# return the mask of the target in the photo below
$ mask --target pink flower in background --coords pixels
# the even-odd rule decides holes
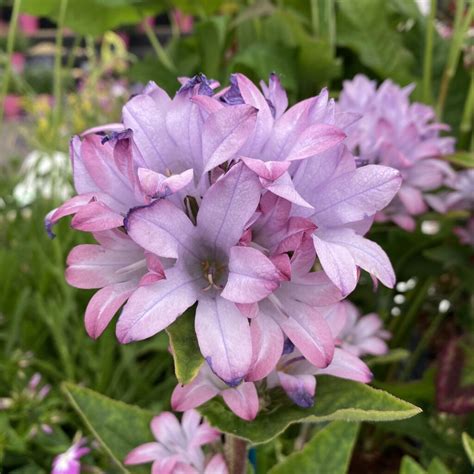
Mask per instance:
[[[22,98],[19,96],[9,94],[5,96],[3,105],[6,119],[10,119],[10,120],[18,118],[21,114],[22,110]]]
[[[184,34],[187,34],[192,32],[194,24],[194,19],[192,15],[188,15],[184,13],[178,9],[173,9],[171,13],[172,17],[180,32]]]
[[[345,81],[339,100],[339,110],[359,113],[362,117],[347,129],[347,144],[350,150],[357,155],[358,165],[362,166],[373,163],[383,164],[400,170],[403,178],[403,184],[396,198],[387,209],[377,215],[378,220],[390,219],[406,230],[414,230],[416,224],[413,217],[428,210],[424,193],[441,187],[453,173],[449,165],[438,158],[454,151],[454,137],[441,137],[439,132],[449,130],[447,125],[435,122],[435,114],[432,108],[420,103],[410,103],[409,96],[413,90],[413,86],[401,88],[387,79],[377,90],[375,82],[362,75],[358,75],[351,81]]]
[[[152,419],[150,427],[157,441],[140,445],[129,453],[124,462],[127,466],[152,462],[152,472],[163,474],[181,473],[186,474],[227,474],[227,469],[223,456],[219,454],[214,455],[207,463],[202,447],[219,439],[220,433],[205,422],[201,422],[201,417],[196,410],[189,410],[184,413],[180,423],[174,414],[165,411]]]
[[[21,74],[24,70],[25,65],[26,61],[25,57],[23,53],[15,52],[12,55],[12,67],[14,71],[18,74]]]
[[[40,386],[41,380],[42,380],[42,376],[40,373],[36,372],[29,381],[25,390],[29,397],[37,400],[42,401],[49,393],[51,389],[51,385],[47,384]]]
[[[362,316],[356,306],[348,301],[343,301],[346,311],[346,322],[342,329],[337,336],[341,347],[346,351],[358,357],[369,354],[372,355],[382,355],[388,353],[388,347],[385,341],[390,339],[391,335],[387,330],[383,329],[382,321],[377,314],[372,313]]]
[[[426,196],[429,203],[437,212],[444,213],[451,211],[465,211],[470,215],[464,227],[456,227],[453,232],[458,236],[461,243],[467,245],[474,246],[474,169],[467,169],[458,172],[447,181],[446,185],[448,190]]]
[[[39,28],[39,19],[38,17],[26,14],[19,14],[19,23],[20,29],[25,36],[30,36],[35,34]]]
[[[81,464],[80,459],[89,453],[90,449],[86,445],[86,438],[81,438],[76,442],[65,452],[55,457],[53,461],[51,474],[80,474],[81,470]]]

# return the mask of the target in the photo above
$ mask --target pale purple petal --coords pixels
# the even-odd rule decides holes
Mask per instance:
[[[223,455],[219,453],[214,455],[205,467],[204,474],[228,474],[228,470]]]
[[[239,151],[249,138],[254,130],[257,117],[257,111],[254,107],[243,104],[230,107],[226,107],[210,115],[206,121],[203,128],[202,145],[204,165],[204,172],[210,171],[213,168],[227,161],[234,159]]]
[[[312,375],[292,375],[282,372],[278,372],[278,378],[281,385],[291,400],[299,406],[303,408],[309,408],[313,406],[316,387],[316,378]]]
[[[275,367],[283,351],[284,337],[281,329],[272,318],[263,312],[259,312],[261,313],[251,321],[250,325],[252,341],[253,351],[251,370],[246,378],[249,381],[256,381],[265,378]]]
[[[85,316],[85,325],[88,335],[96,340],[104,331],[113,317],[119,309],[127,300],[136,288],[138,282],[134,281],[125,281],[127,282],[113,284],[99,290],[90,300],[86,309]]]
[[[242,163],[238,163],[227,173],[208,189],[202,201],[197,218],[198,227],[202,230],[203,236],[213,251],[217,248],[225,252],[229,251],[230,247],[236,245],[243,233],[246,225],[256,210],[259,200],[261,187],[257,176]]]
[[[124,222],[128,235],[136,242],[145,249],[159,256],[170,258],[177,258],[180,253],[185,253],[199,259],[195,249],[192,244],[195,233],[194,227],[192,223],[183,211],[178,208],[167,200],[158,200],[150,205],[132,210],[128,215]]]
[[[357,221],[374,214],[379,210],[384,208],[392,199],[400,188],[401,182],[401,177],[398,171],[391,168],[374,165],[369,165],[352,172],[341,175],[318,189],[317,198],[311,201],[315,211],[313,217],[317,225],[332,226]]]
[[[150,442],[141,445],[131,451],[124,460],[124,464],[128,465],[132,465],[146,463],[154,461],[166,455],[166,450],[158,443],[154,442]]]
[[[217,387],[208,381],[203,376],[198,375],[193,381],[185,385],[178,384],[173,391],[171,398],[171,405],[174,411],[185,411],[200,406],[217,395],[221,391]]]
[[[237,387],[228,389],[222,392],[222,396],[225,402],[228,406],[236,415],[245,420],[250,421],[256,417],[259,409],[259,401],[257,391],[254,384],[251,382],[244,382]]]
[[[330,365],[323,369],[318,369],[317,374],[326,374],[338,377],[357,381],[365,383],[369,383],[372,379],[372,373],[365,363],[355,356],[337,347],[334,352],[334,356]]]
[[[248,372],[251,364],[252,348],[249,323],[232,302],[220,297],[214,299],[208,298],[200,299],[196,312],[195,327],[201,352],[214,372],[230,386],[237,386]]]
[[[279,287],[282,276],[276,266],[260,251],[250,247],[243,247],[235,246],[230,249],[229,268],[229,274],[227,283],[220,296],[236,303],[254,303],[261,300],[270,294]]]
[[[188,308],[194,304],[197,299],[198,289],[195,283],[202,278],[200,274],[196,276],[190,275],[176,267],[166,271],[166,280],[161,280],[153,284],[138,288],[132,295],[123,309],[116,327],[116,334],[119,341],[125,343],[145,339],[154,335],[167,327]]]
[[[334,147],[343,141],[346,135],[340,128],[322,123],[318,123],[309,126],[301,133],[292,149],[290,150],[285,158],[291,161],[302,160],[324,152]]]

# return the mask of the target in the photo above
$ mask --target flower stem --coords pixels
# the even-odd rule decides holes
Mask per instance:
[[[6,51],[5,68],[3,76],[2,87],[0,94],[0,133],[2,128],[6,95],[7,97],[12,65],[12,57],[20,9],[21,0],[14,0],[13,5],[12,13],[9,25]]]
[[[60,123],[62,108],[62,63],[63,41],[63,32],[68,0],[60,0],[59,13],[57,26],[55,44],[54,71],[54,82],[53,86],[54,94],[53,127],[55,137]]]
[[[465,0],[458,0],[456,3],[456,9],[454,23],[454,28],[447,60],[440,87],[436,111],[439,121],[442,117],[450,83],[455,74],[461,52],[463,41],[471,22],[471,18],[474,12],[474,3],[471,3],[469,9],[464,18],[463,18],[465,7]]]
[[[311,12],[312,28],[314,36],[319,39],[320,35],[320,25],[319,4],[318,6],[319,0],[311,0]]]
[[[468,93],[463,112],[459,133],[460,137],[459,144],[461,147],[465,144],[467,149],[471,145],[471,152],[474,141],[473,138],[474,132],[473,128],[474,116],[474,67],[473,67],[470,74],[470,84]],[[471,136],[471,140],[469,140],[469,136]]]
[[[161,44],[158,38],[150,24],[146,21],[144,21],[143,26],[145,33],[153,48],[158,59],[166,69],[174,73],[176,69],[174,65]]]
[[[227,465],[229,470],[229,474],[246,474],[247,458],[247,446],[246,441],[231,435],[226,434],[225,439],[225,444],[224,448]]]
[[[432,74],[433,52],[433,43],[435,27],[435,21],[437,6],[437,0],[431,0],[430,5],[430,12],[426,29],[425,46],[423,68],[423,101],[426,103],[432,103]]]

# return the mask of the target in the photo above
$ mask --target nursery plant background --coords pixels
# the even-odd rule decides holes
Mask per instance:
[[[398,280],[393,289],[375,285],[367,273],[361,272],[358,287],[348,297],[362,315],[375,312],[391,335],[387,350],[363,358],[374,375],[371,385],[320,375],[313,407],[298,408],[277,388],[271,401],[260,399],[260,413],[254,421],[239,420],[219,398],[198,407],[209,424],[220,431],[202,442],[214,441],[208,453],[224,453],[229,472],[318,473],[469,473],[474,462],[474,294],[474,176],[474,84],[473,3],[469,1],[353,0],[272,1],[50,0],[18,0],[1,2],[0,51],[2,68],[0,86],[0,222],[0,473],[79,472],[79,462],[87,472],[144,472],[149,467],[124,465],[129,452],[154,438],[149,425],[153,417],[171,410],[170,399],[177,382],[192,381],[202,361],[189,318],[178,320],[166,330],[144,341],[123,345],[116,340],[114,320],[96,341],[87,336],[83,316],[93,292],[69,287],[64,277],[67,255],[74,245],[93,242],[91,235],[71,229],[68,217],[54,226],[55,239],[50,239],[43,225],[46,214],[74,194],[68,148],[71,137],[91,127],[120,121],[122,105],[152,80],[173,96],[180,87],[177,77],[189,78],[202,73],[226,86],[232,73],[243,73],[255,83],[276,73],[287,92],[290,105],[319,94],[324,86],[338,103],[351,102],[348,80],[362,74],[379,84],[388,79],[402,87],[414,84],[409,100],[433,107],[443,136],[455,138],[455,146],[436,157],[450,169],[448,177],[431,190],[423,208],[378,219],[367,235],[387,252]],[[376,102],[368,83],[354,81],[355,95]],[[352,151],[363,160],[365,142],[354,140]],[[189,471],[163,467],[155,472],[204,472],[200,466]],[[411,183],[436,171],[421,167]],[[405,132],[396,143],[400,150],[411,142]],[[64,471],[57,467],[65,451],[70,460]],[[218,463],[205,469],[208,474],[225,469]],[[382,110],[395,110],[398,106],[382,100]],[[393,122],[405,120],[402,105]]]

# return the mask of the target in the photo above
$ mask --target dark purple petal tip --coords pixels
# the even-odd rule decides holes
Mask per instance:
[[[121,140],[127,140],[131,138],[133,134],[133,132],[130,128],[119,132],[115,131],[114,131],[105,135],[101,140],[101,144],[104,144],[108,142],[114,144]]]
[[[203,73],[199,73],[190,79],[189,81],[182,85],[178,92],[180,94],[194,89],[195,86],[199,85],[198,90],[198,94],[201,95],[212,96],[214,92],[211,86],[212,81],[207,78]]]
[[[302,408],[311,408],[314,404],[314,398],[307,392],[303,389],[301,388],[293,392],[287,394],[295,404]]]
[[[48,236],[51,240],[55,238],[56,234],[52,231],[52,228],[54,224],[51,219],[52,214],[56,211],[54,210],[53,210],[46,215],[44,219],[44,227],[46,232]]]
[[[220,97],[220,100],[228,105],[234,105],[245,104],[238,85],[237,80],[234,75],[231,75],[230,80],[231,87]]]
[[[295,347],[293,343],[287,338],[286,338],[284,343],[282,355],[284,355],[289,354],[293,352]]]
[[[213,373],[226,383],[226,385],[227,385],[232,388],[236,387],[241,384],[244,378],[245,377],[237,377],[228,381],[223,379],[214,371],[212,364],[212,358],[209,356],[205,358],[205,359],[211,369]]]

